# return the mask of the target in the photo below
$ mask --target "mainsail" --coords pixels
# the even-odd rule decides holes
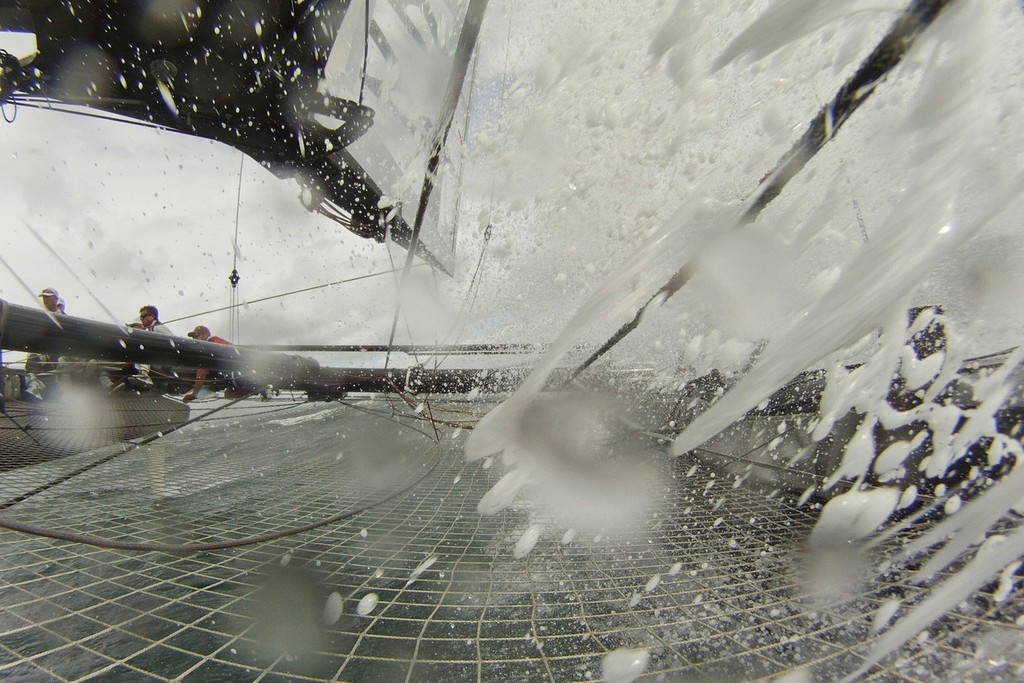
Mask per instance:
[[[218,141],[238,149],[280,177],[296,178],[303,203],[363,237],[381,241],[389,238],[445,270],[450,270],[453,226],[437,228],[441,215],[437,200],[430,205],[431,228],[414,244],[412,222],[429,152],[429,135],[443,103],[448,66],[453,60],[465,9],[457,2],[436,2],[408,11],[380,2],[367,17],[368,3],[328,0],[293,3],[226,3],[206,0],[184,3],[5,2],[0,3],[0,30],[34,33],[37,51],[22,61],[7,52],[1,52],[0,102],[103,112],[144,124]],[[444,171],[453,176],[459,155],[455,155]],[[431,239],[439,230],[445,237]]]

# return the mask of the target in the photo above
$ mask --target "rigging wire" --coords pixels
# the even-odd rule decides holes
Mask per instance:
[[[434,186],[434,180],[459,98],[476,44],[488,0],[470,0],[466,12],[455,53],[446,93],[435,131],[432,137],[431,148],[412,232],[401,279],[399,290],[406,279],[411,268],[430,197]],[[397,328],[400,308],[396,307],[389,340],[389,346],[393,344]],[[390,358],[389,353],[385,360],[385,369]]]
[[[913,0],[855,72],[840,88],[833,99],[822,108],[793,147],[780,159],[776,166],[759,184],[756,195],[751,199],[734,227],[739,227],[754,222],[762,210],[780,194],[788,182],[837,134],[839,129],[862,104],[867,101],[876,88],[903,59],[919,36],[953,0]],[[649,309],[664,302],[682,288],[694,275],[696,266],[689,260],[669,278],[637,311],[632,319],[624,324],[572,372],[569,381],[577,377],[630,333],[637,328]]]
[[[36,96],[23,96],[21,97],[11,97],[9,101],[18,106],[96,119],[104,121],[122,124],[139,126],[144,128],[178,132],[173,129],[153,122],[133,119],[110,114],[102,114],[83,109],[88,105],[66,105],[61,103],[55,104],[47,98],[40,98]],[[102,102],[104,98],[94,98]]]
[[[12,415],[7,410],[4,402],[0,401],[0,414],[12,423],[14,427],[37,446],[44,449],[47,447],[42,442],[37,439],[30,425],[23,425]]]
[[[465,317],[468,312],[473,309],[480,290],[480,282],[479,278],[492,234],[494,224],[488,220],[476,267],[466,292],[467,296],[464,300],[459,312],[459,317],[463,322],[462,328],[450,343],[457,343],[465,329]],[[505,55],[502,79],[501,100],[501,109],[504,109],[506,101],[506,85],[508,78],[508,71],[512,25],[512,18],[510,14],[506,39]],[[494,206],[495,179],[492,173],[488,210]],[[467,105],[467,119],[463,137],[468,138],[469,111],[472,99]],[[475,75],[479,60],[479,56],[474,63],[474,74],[470,84],[475,83]],[[442,363],[450,357],[451,351],[438,360],[438,364]],[[459,184],[461,197],[462,177],[462,170],[460,167]],[[468,97],[472,98],[473,92],[472,86]],[[456,208],[456,216],[459,214]]]
[[[364,40],[363,61],[360,84],[358,104],[363,105],[364,90],[368,65],[368,58],[370,34],[370,0],[366,0],[364,7]]]
[[[479,53],[473,57],[473,69],[470,78],[470,85],[466,97],[464,125],[459,133],[460,146],[462,150],[462,161],[459,165],[458,177],[456,183],[456,197],[453,209],[453,219],[454,225],[450,245],[453,261],[457,252],[458,222],[459,211],[461,206],[465,165],[465,150],[469,135],[469,131],[475,88],[473,87],[476,82],[479,63]],[[493,193],[490,201],[493,203]]]
[[[452,222],[453,226],[450,244],[450,250],[452,261],[452,269],[454,273],[457,254],[457,244],[459,221],[459,215],[463,190],[463,180],[465,165],[465,152],[468,135],[474,90],[473,85],[476,81],[477,67],[479,63],[479,54],[473,61],[473,70],[470,80],[470,85],[466,99],[464,123],[462,130],[458,132],[459,146],[462,152],[456,183],[455,202],[452,212]],[[435,292],[439,289],[439,280],[437,271],[432,269]],[[440,345],[448,342],[451,334],[450,329],[443,341],[438,339],[435,333],[435,344]],[[433,361],[435,369],[439,367],[446,357],[438,358],[434,356]],[[462,319],[467,309],[464,301],[456,320]],[[460,337],[465,328],[465,322],[462,328],[454,336],[455,341]],[[486,248],[486,239],[481,252]]]
[[[35,298],[35,290],[29,286],[27,282],[23,280],[16,270],[3,258],[2,254],[0,254],[0,265],[3,265],[20,285],[24,291],[28,293],[30,297]],[[46,312],[55,325],[59,328],[63,329],[56,315],[48,310]]]
[[[399,268],[367,274],[321,284],[250,300],[236,304],[237,307],[248,306],[255,304],[317,290],[329,287],[397,272]],[[233,307],[228,306],[208,310],[164,321],[168,324],[228,310]],[[420,267],[427,264],[418,264],[413,267]]]
[[[446,340],[442,346],[456,344],[465,329],[465,315],[474,307],[480,288],[480,277],[492,233],[492,225],[489,221],[484,232],[484,238],[478,259],[477,264],[466,292],[467,296],[457,316],[463,320],[462,328],[450,342]],[[452,355],[453,351],[449,351],[435,361],[437,367]]]
[[[229,338],[235,343],[240,342],[238,295],[238,284],[241,279],[237,269],[237,265],[239,250],[238,238],[239,228],[240,206],[244,161],[245,155],[241,154],[238,177],[238,185],[236,199],[236,207],[235,226],[233,242],[233,257],[232,270],[228,277],[231,285],[229,299]]]
[[[396,292],[401,293],[404,275],[398,275],[404,271],[396,265],[392,251],[388,248],[387,253],[392,269],[390,272],[395,274],[394,279]],[[406,333],[410,342],[409,346],[412,350],[410,354],[417,365],[421,364],[414,342],[414,339],[409,321],[405,320]],[[393,328],[391,338],[386,346],[384,369],[388,369],[391,353],[397,348],[394,342],[394,330]],[[401,303],[401,301],[396,302],[395,323],[397,323],[397,319]]]
[[[364,498],[361,504],[314,521],[261,534],[210,542],[178,544],[113,540],[86,533],[59,530],[19,521],[0,515],[0,527],[29,534],[111,549],[185,553],[190,553],[247,546],[292,536],[349,518],[404,495],[418,486],[437,469],[443,458],[436,423],[434,427],[436,448],[434,460],[421,474],[405,486],[388,494],[377,500]],[[139,441],[126,444],[119,450],[87,464],[0,504],[0,511],[6,510],[20,503],[152,442],[163,436],[195,422],[208,419],[210,415],[233,406],[248,397],[240,397],[203,415]],[[356,407],[346,403],[341,404],[351,408]]]
[[[123,325],[115,315],[93,291],[85,281],[80,277],[76,273],[55,248],[39,233],[22,218],[22,224],[33,236],[45,250],[49,252],[50,256],[63,266],[79,286],[90,296],[115,324]]]
[[[866,224],[860,204],[858,200],[849,174],[847,168],[846,158],[842,158],[837,171],[837,175],[842,178],[845,184],[860,232],[860,236],[863,244],[869,243],[869,236]],[[823,99],[816,86],[814,89],[815,96],[819,99]]]

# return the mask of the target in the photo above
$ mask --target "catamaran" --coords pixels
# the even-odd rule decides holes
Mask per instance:
[[[978,77],[993,41],[1024,35],[1018,2],[980,9],[961,0],[912,0],[843,6],[809,0],[675,7],[496,7],[486,0],[124,3],[1,0],[0,29],[34,35],[32,54],[0,53],[3,113],[40,107],[213,140],[296,185],[303,204],[354,235],[404,250],[403,275],[418,261],[442,277],[453,276],[465,157],[476,147],[510,155],[509,184],[553,186],[509,205],[531,206],[565,232],[559,260],[620,232],[638,245],[634,254],[554,272],[547,297],[603,269],[606,277],[560,332],[529,343],[395,344],[396,314],[388,344],[222,345],[0,301],[0,349],[59,358],[41,401],[29,395],[30,372],[4,367],[0,441],[1,674],[33,680],[120,677],[333,680],[525,680],[969,678],[1020,666],[1014,640],[1024,609],[1016,588],[1022,550],[1016,504],[1024,471],[1024,352],[1016,344],[966,350],[963,317],[917,295],[933,264],[961,249],[1011,208],[1023,183],[991,171],[1002,158],[976,142],[998,128],[1009,142],[1021,104]],[[690,201],[670,214],[659,199],[603,205],[643,164],[672,169],[649,179],[665,195],[690,185]],[[204,405],[179,400],[199,367],[244,386],[249,395]],[[514,151],[466,133],[477,110],[520,117]],[[535,36],[547,36],[530,76],[506,80],[504,70]],[[383,365],[333,364],[312,357],[324,353],[382,354]],[[390,364],[396,352],[468,359],[457,365]],[[907,170],[906,187],[885,195],[871,184],[891,167]],[[806,302],[779,274],[812,263]],[[579,106],[562,147],[544,120]],[[151,367],[152,389],[118,381],[131,365]],[[898,109],[908,119],[885,135],[865,132],[864,116],[880,127]],[[1006,49],[997,72],[1019,83],[1024,66]],[[755,319],[757,340],[735,341],[723,330]],[[586,207],[587,239],[576,239],[571,216]],[[742,112],[760,107],[758,127],[775,133],[752,134]],[[741,164],[750,137],[770,149]],[[721,329],[703,327],[696,310],[705,303]],[[495,225],[479,217],[484,248]],[[749,93],[752,103],[733,111],[726,104]]]

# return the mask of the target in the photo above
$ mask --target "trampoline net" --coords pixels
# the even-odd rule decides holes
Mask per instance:
[[[252,399],[210,410],[207,418],[148,443],[147,433],[183,421],[181,402],[113,407],[110,415],[82,415],[95,401],[73,397],[64,412],[5,401],[0,432],[0,679],[21,681],[142,680],[370,681],[611,680],[1017,680],[1024,678],[1024,601],[1015,589],[1024,542],[1013,500],[1024,485],[1021,440],[1024,378],[990,381],[971,405],[937,393],[959,376],[960,352],[926,362],[939,349],[900,351],[888,336],[863,371],[808,373],[787,399],[799,420],[757,409],[726,433],[675,459],[666,454],[683,425],[721,407],[727,386],[682,367],[720,367],[690,355],[737,355],[727,336],[703,332],[679,297],[666,301],[695,262],[708,273],[719,258],[678,231],[685,263],[657,237],[668,224],[740,225],[729,208],[744,202],[760,211],[805,162],[806,191],[766,213],[781,241],[753,241],[749,250],[800,243],[815,287],[835,284],[776,341],[775,370],[762,354],[752,370],[774,388],[807,367],[868,331],[911,293],[901,278],[925,274],[923,262],[967,245],[947,242],[950,224],[932,224],[931,208],[962,200],[970,209],[951,234],[969,236],[1019,194],[1015,185],[984,193],[1002,171],[1018,178],[1013,155],[977,151],[1016,149],[1013,101],[1020,65],[996,60],[965,72],[945,69],[946,54],[997,44],[992,56],[1016,55],[1018,2],[984,13],[972,4],[906,60],[913,68],[867,99],[914,41],[915,31],[950,2],[919,0],[898,15],[828,9],[791,22],[781,2],[760,20],[746,14],[756,3],[680,3],[667,19],[652,10],[624,12],[618,3],[511,3],[481,53],[477,109],[488,110],[482,137],[469,135],[469,96],[459,101],[451,137],[484,153],[466,177],[491,189],[508,150],[522,147],[509,187],[510,206],[462,209],[489,220],[461,234],[482,248],[478,259],[517,286],[508,302],[544,326],[566,318],[535,305],[615,273],[588,267],[643,244],[618,297],[582,308],[608,313],[588,334],[610,342],[631,299],[655,291],[663,326],[630,339],[645,350],[627,362],[674,368],[661,383],[643,381],[629,425],[622,468],[641,478],[650,506],[629,532],[575,528],[527,494],[483,515],[479,504],[516,476],[500,458],[466,461],[467,429],[494,406],[488,402],[354,399],[328,405]],[[352,148],[357,158],[391,129],[414,134],[414,149],[389,149],[375,161],[427,158],[436,105],[384,111],[406,101],[396,76],[450,72],[460,3],[371,3],[380,23],[354,12],[342,28],[356,62],[386,66],[375,128]],[[829,496],[882,484],[932,511],[859,542],[811,548]],[[904,550],[974,499],[992,514],[968,516],[946,536],[972,537],[932,577],[920,578],[925,552],[907,557]],[[831,481],[856,430],[892,419],[897,426],[877,429],[861,482]],[[487,253],[491,223],[519,227],[519,203],[532,204],[528,223],[557,227]],[[784,37],[776,67],[743,66],[744,39]],[[376,204],[389,212],[416,206],[417,183],[390,169],[404,192]],[[814,116],[794,155],[761,159]],[[842,417],[864,402],[865,374],[877,382],[871,416]],[[771,290],[785,281],[737,278],[725,291]],[[456,213],[449,184],[437,190],[429,211]],[[745,248],[721,262],[730,282],[752,256]],[[447,154],[438,172],[461,183],[461,154]],[[961,459],[916,482],[916,474],[953,451]],[[436,99],[447,90],[413,77],[408,88]],[[834,420],[840,436],[816,440],[814,422]],[[780,253],[757,256],[757,273],[786,262]],[[451,235],[438,233],[429,248],[451,257]],[[867,245],[850,261],[832,244],[839,241]],[[327,83],[338,95],[357,84],[331,72]],[[817,411],[827,373],[833,416]],[[699,305],[726,309],[732,297],[723,291]],[[857,106],[859,120],[825,149]],[[1016,224],[992,245],[1018,244]],[[613,482],[592,498],[625,495]],[[992,284],[993,298],[1004,309],[1007,289]],[[575,46],[576,36],[597,36],[592,49]],[[803,334],[818,339],[817,352],[805,351]],[[968,481],[997,496],[957,488]]]
[[[6,530],[0,533],[0,675],[10,680],[601,680],[706,680],[749,680],[805,672],[807,680],[835,680],[861,668],[887,617],[927,600],[935,583],[958,570],[956,563],[931,583],[914,582],[912,568],[890,561],[917,531],[913,527],[862,553],[843,547],[822,555],[806,551],[821,504],[801,500],[799,487],[774,477],[751,477],[720,466],[729,440],[712,444],[713,458],[652,458],[656,502],[641,527],[628,534],[569,530],[545,509],[525,498],[499,514],[479,515],[477,503],[504,475],[497,461],[465,462],[463,430],[423,421],[421,417],[471,419],[493,406],[480,402],[407,406],[399,402],[351,400],[342,404],[262,405],[263,411],[195,425],[146,446],[91,452],[7,471],[0,475],[6,524],[33,527],[58,539]],[[862,677],[866,680],[1018,680],[1024,603],[996,578]],[[636,673],[615,673],[612,653],[624,648],[649,658]],[[516,550],[531,528],[540,538],[526,555]],[[133,546],[135,550],[98,547],[74,540]],[[1016,524],[1016,518],[1000,522],[1003,532]],[[665,448],[651,439],[651,455]]]

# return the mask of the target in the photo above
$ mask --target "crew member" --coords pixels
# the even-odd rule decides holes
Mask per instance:
[[[60,298],[56,289],[48,287],[42,290],[38,296],[41,298],[44,308],[51,313],[58,314],[63,314],[64,312],[60,305],[64,301]]]
[[[140,308],[139,315],[139,319],[142,323],[143,329],[153,332],[168,335],[172,334],[159,320],[159,313],[157,307],[150,305],[145,305]]]
[[[31,375],[50,372],[56,369],[58,362],[58,358],[45,354],[31,354],[26,358],[25,371]],[[58,306],[62,302],[56,289],[48,287],[38,293],[44,308],[50,315],[64,315],[64,310]],[[37,378],[33,377],[29,382],[30,386],[27,390],[30,396],[41,398],[42,388],[46,386]]]
[[[221,337],[212,334],[209,328],[203,325],[198,325],[194,330],[188,333],[188,337],[202,341],[206,341],[228,345],[232,343]],[[199,368],[196,372],[196,377],[194,385],[191,391],[182,397],[183,401],[188,402],[196,399],[199,393],[209,376],[209,371],[205,368]]]

